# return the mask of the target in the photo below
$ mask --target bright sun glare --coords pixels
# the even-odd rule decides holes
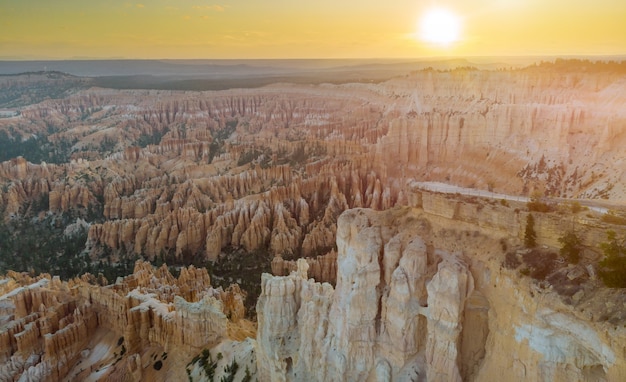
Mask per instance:
[[[426,11],[420,20],[419,28],[420,30],[419,37],[424,41],[430,43],[442,45],[448,45],[458,40],[460,32],[460,20],[454,13],[442,8],[434,8]]]

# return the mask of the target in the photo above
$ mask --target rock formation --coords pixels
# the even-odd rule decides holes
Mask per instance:
[[[420,208],[395,209],[383,212],[361,209],[348,210],[339,217],[337,235],[337,283],[335,288],[308,278],[309,264],[303,259],[297,260],[297,269],[287,276],[263,275],[261,296],[258,301],[257,367],[259,380],[286,381],[306,380],[385,381],[424,380],[428,381],[526,379],[549,381],[592,380],[620,380],[626,376],[626,355],[620,343],[626,336],[623,326],[582,316],[580,306],[564,304],[558,294],[551,290],[538,288],[519,276],[503,268],[494,251],[499,245],[497,239],[479,232],[466,235],[462,222],[431,215]]]
[[[309,257],[305,259],[309,266],[308,271],[309,276],[320,282],[327,282],[333,285],[336,283],[337,271],[337,252],[333,250],[325,255],[321,255],[314,258]],[[272,261],[271,267],[272,269],[272,274],[279,276],[285,276],[296,270],[297,270],[297,261],[293,260],[285,260],[280,256],[276,256]]]
[[[146,349],[159,348],[165,353],[175,351],[190,358],[205,347],[213,347],[228,337],[227,326],[244,319],[243,297],[237,285],[225,290],[212,288],[206,269],[182,268],[178,279],[174,278],[165,266],[155,270],[150,264],[138,261],[133,274],[110,286],[102,287],[93,284],[89,276],[67,282],[44,275],[36,279],[14,272],[2,280],[1,313],[3,328],[0,334],[0,377],[4,380],[63,380],[68,374],[81,375],[88,362],[85,355],[95,351],[98,346],[116,348],[116,356],[102,353],[93,362],[103,362],[108,357],[114,358],[104,375],[114,375],[125,366],[116,366],[119,361],[140,377],[146,365],[140,360]],[[106,345],[107,341],[102,336],[113,338],[117,345]],[[175,375],[183,376],[181,367]]]
[[[166,254],[179,262],[189,262],[189,258],[216,260],[224,249],[269,250],[272,254],[316,257],[334,247],[336,217],[347,208],[365,207],[382,210],[406,203],[407,179],[446,181],[465,186],[525,195],[535,190],[558,196],[624,199],[624,170],[616,167],[624,137],[620,129],[626,116],[620,106],[626,82],[620,73],[573,65],[569,68],[544,66],[502,71],[460,69],[447,71],[423,70],[378,84],[322,85],[318,86],[278,85],[264,88],[215,92],[188,92],[91,89],[24,107],[18,119],[0,120],[0,129],[18,141],[43,136],[56,151],[68,150],[68,162],[32,164],[19,157],[0,163],[0,208],[6,217],[49,211],[89,210],[99,220],[90,228],[88,246],[94,254],[105,246],[115,251],[132,252],[150,259]]]

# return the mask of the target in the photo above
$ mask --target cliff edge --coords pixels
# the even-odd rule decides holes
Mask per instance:
[[[481,232],[465,232],[450,221],[435,218],[416,208],[396,208],[382,212],[365,209],[348,210],[339,217],[337,233],[337,287],[307,279],[308,263],[304,260],[298,260],[297,269],[287,276],[263,275],[261,296],[258,301],[257,364],[260,381],[451,381],[498,380],[581,381],[622,380],[626,377],[626,360],[623,345],[626,333],[623,326],[599,320],[585,319],[576,306],[566,304],[551,288],[542,289],[530,280],[502,267],[498,240]]]

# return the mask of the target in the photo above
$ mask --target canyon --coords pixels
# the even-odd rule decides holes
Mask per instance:
[[[33,164],[20,157],[1,163],[0,171],[3,187],[0,205],[5,217],[24,215],[36,200],[45,199],[46,211],[55,212],[92,208],[101,219],[90,226],[87,246],[93,253],[103,247],[130,252],[151,260],[163,254],[172,261],[188,261],[192,258],[214,261],[225,247],[243,247],[248,253],[266,247],[273,255],[320,256],[334,247],[334,226],[339,213],[348,208],[363,207],[382,209],[405,204],[407,180],[444,182],[518,195],[537,191],[552,196],[624,200],[623,129],[624,75],[604,71],[591,75],[579,69],[563,72],[530,67],[524,70],[502,71],[455,70],[442,72],[425,70],[379,84],[320,85],[316,86],[281,85],[219,92],[121,91],[94,88],[24,107],[18,119],[0,120],[0,129],[13,140],[24,141],[43,135],[56,152],[67,145],[66,162]]]
[[[513,69],[417,69],[381,82],[301,84],[278,83],[258,88],[213,91],[127,90],[93,87],[91,80],[55,72],[0,76],[0,86],[17,116],[0,119],[0,254],[0,324],[0,376],[10,380],[212,380],[351,380],[355,381],[462,380],[626,380],[623,343],[626,296],[620,288],[606,288],[598,276],[608,230],[624,236],[626,192],[626,109],[626,71],[617,66],[571,60]],[[577,265],[557,254],[564,234],[575,231],[584,249]],[[423,185],[436,182],[502,195],[503,199],[439,193]],[[526,224],[533,215],[537,249],[524,248]],[[546,206],[546,211],[533,211],[523,197]]]

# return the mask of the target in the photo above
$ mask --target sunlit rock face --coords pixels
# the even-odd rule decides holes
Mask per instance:
[[[463,232],[462,223],[436,217],[417,209],[393,209],[383,212],[353,208],[340,216],[337,233],[337,287],[308,279],[309,262],[299,259],[296,268],[289,276],[263,276],[262,293],[258,301],[257,366],[259,381],[334,380],[357,381],[396,381],[419,380],[428,381],[526,379],[545,381],[596,380],[621,380],[626,374],[625,350],[619,344],[626,336],[623,326],[585,317],[575,305],[564,304],[558,294],[549,289],[541,289],[513,272],[503,269],[497,254],[498,241],[486,230],[468,236]]]
[[[145,351],[159,349],[163,353],[178,352],[180,357],[172,355],[172,376],[184,376],[184,366],[175,363],[186,362],[203,348],[210,348],[228,338],[228,325],[234,325],[243,318],[243,295],[236,285],[226,291],[212,288],[206,269],[183,268],[178,279],[174,278],[165,267],[155,269],[149,263],[137,262],[134,273],[112,285],[104,287],[94,285],[96,279],[89,275],[67,282],[45,275],[35,278],[12,272],[0,282],[0,317],[2,324],[0,332],[0,379],[5,380],[62,380],[69,375],[76,379],[113,376],[125,372],[127,365],[141,381],[142,370],[151,368],[156,359],[147,361]],[[165,371],[155,380],[167,380]]]
[[[624,188],[618,185],[624,176],[624,169],[613,171],[614,166],[603,158],[606,153],[615,160],[619,160],[617,150],[625,138],[621,126],[625,117],[624,111],[617,106],[625,100],[626,77],[616,73],[596,73],[590,76],[582,72],[529,69],[524,70],[491,72],[479,71],[454,71],[446,73],[425,72],[389,82],[379,90],[388,96],[395,95],[405,114],[390,122],[388,132],[377,144],[377,158],[384,160],[394,153],[393,159],[419,171],[427,167],[426,176],[438,180],[446,179],[454,183],[501,190],[516,193],[525,188],[539,187],[553,194],[570,196],[583,195],[597,197],[607,192],[606,196],[623,199]],[[591,172],[594,164],[599,164],[593,178]]]

